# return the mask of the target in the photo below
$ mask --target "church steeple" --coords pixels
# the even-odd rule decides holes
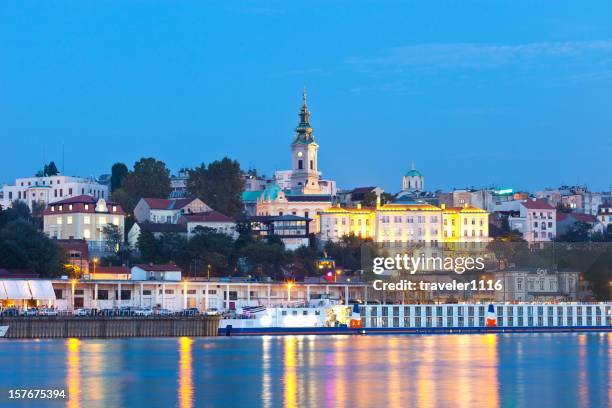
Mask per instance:
[[[296,129],[296,138],[295,142],[299,142],[306,143],[315,142],[312,134],[313,130],[310,124],[310,114],[309,109],[307,103],[307,95],[306,88],[304,88],[302,98],[302,105],[300,109],[299,116],[300,121]]]

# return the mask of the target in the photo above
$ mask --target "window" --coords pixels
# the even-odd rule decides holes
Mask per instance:
[[[310,160],[310,170],[313,170],[314,168],[314,161],[312,160]]]
[[[112,206],[112,211],[115,212],[117,211],[117,206]]]
[[[121,300],[130,300],[131,298],[131,290],[121,290]],[[119,292],[115,291],[115,298],[118,299],[118,293]]]
[[[67,220],[66,218],[67,224],[71,224],[73,223],[73,219],[72,216],[67,216]]]
[[[91,237],[90,230],[88,229],[84,229],[83,232],[83,237],[86,239],[90,239]]]
[[[54,291],[56,299],[60,299],[58,300],[64,299],[63,294],[63,290],[61,289],[54,289]]]
[[[300,158],[300,160],[298,160],[298,169],[301,170],[303,169],[303,162]]]
[[[150,296],[152,292],[151,290],[143,290],[142,294],[144,295],[142,296]]]
[[[112,223],[117,226],[119,226],[119,217],[113,217],[113,221]]]
[[[84,209],[87,210],[89,209],[89,205],[88,204],[84,204]]]
[[[84,216],[84,224],[89,225],[91,223],[91,219],[90,216]]]
[[[106,222],[106,217],[105,217],[102,216],[98,218],[98,224],[100,225],[104,225],[108,222]]]
[[[97,299],[102,300],[108,300],[109,298],[109,290],[99,289],[97,295]]]
[[[57,217],[56,222],[57,225],[62,225],[62,217]]]

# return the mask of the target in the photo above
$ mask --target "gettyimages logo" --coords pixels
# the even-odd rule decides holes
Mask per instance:
[[[372,263],[372,272],[378,275],[382,274],[387,270],[404,271],[414,275],[419,270],[426,271],[436,270],[439,271],[452,271],[456,273],[461,274],[467,271],[481,271],[485,269],[484,257],[465,257],[461,256],[457,257],[427,257],[423,254],[419,256],[411,256],[407,254],[397,254],[392,257],[374,257]]]

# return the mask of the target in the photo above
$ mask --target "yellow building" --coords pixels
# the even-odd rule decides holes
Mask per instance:
[[[360,206],[353,208],[331,207],[320,213],[320,229],[321,239],[326,240],[337,241],[343,236],[352,234],[366,238],[372,238],[375,242],[386,243],[415,243],[464,242],[485,242],[489,241],[488,224],[488,213],[484,210],[472,206],[456,207],[435,206],[427,203],[391,203],[383,205],[378,204],[376,208],[364,208]]]
[[[338,206],[331,207],[320,213],[319,217],[320,221],[320,233],[323,240],[330,240],[336,242],[343,236],[352,234],[364,238],[374,238],[375,209],[371,208],[362,208],[359,203],[357,207],[350,208],[346,208]]]

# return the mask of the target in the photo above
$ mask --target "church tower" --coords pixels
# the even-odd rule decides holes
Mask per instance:
[[[402,181],[402,192],[417,192],[424,191],[424,178],[422,174],[417,170],[415,168],[414,162],[413,162],[410,170],[403,176]]]
[[[291,187],[293,192],[307,194],[321,194],[322,190],[319,184],[318,159],[318,144],[314,141],[313,130],[310,124],[310,113],[307,104],[307,95],[304,88],[302,106],[299,113],[299,123],[295,130],[296,134],[295,138],[291,146],[292,156],[292,164]]]

